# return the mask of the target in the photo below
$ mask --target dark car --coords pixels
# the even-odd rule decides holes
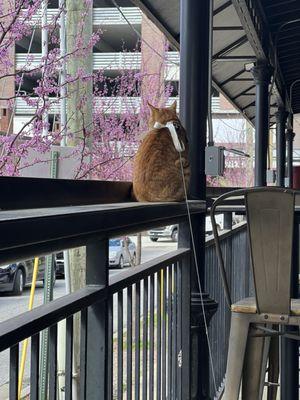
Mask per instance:
[[[17,295],[21,295],[24,289],[27,284],[31,284],[33,275],[34,259],[31,259],[5,265],[0,265],[0,292],[12,292]],[[46,262],[46,257],[39,257],[39,268],[38,272],[37,281],[41,281],[44,282],[44,278]]]
[[[59,278],[64,278],[64,255],[63,250],[62,252],[56,253],[55,257],[56,271],[56,277]]]

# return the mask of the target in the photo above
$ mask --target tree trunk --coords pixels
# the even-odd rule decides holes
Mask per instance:
[[[92,102],[93,92],[92,81],[90,80],[83,82],[80,78],[73,83],[69,83],[67,87],[67,130],[70,135],[67,139],[67,146],[75,146],[84,143],[86,138],[86,133],[92,129]],[[66,0],[67,15],[66,28],[67,53],[73,53],[76,49],[76,41],[80,36],[83,41],[84,46],[88,42],[92,34],[93,23],[92,22],[92,4],[86,3],[79,0]],[[86,283],[86,247],[69,250],[70,272],[70,286],[72,292],[84,287]],[[91,49],[88,54],[72,56],[68,59],[67,66],[67,73],[72,76],[76,76],[79,70],[83,70],[86,75],[91,75],[93,71],[93,55]],[[74,362],[77,374],[79,372],[80,356],[80,321],[79,314],[75,316],[74,325]],[[88,138],[86,142],[87,150],[91,145]],[[82,104],[83,98],[87,100]],[[83,161],[88,162],[85,158]]]
[[[141,260],[142,244],[142,235],[143,234],[139,233],[137,235],[137,242],[136,259],[136,265],[137,265],[141,264]]]

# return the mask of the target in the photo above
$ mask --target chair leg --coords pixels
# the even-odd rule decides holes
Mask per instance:
[[[228,355],[227,362],[225,386],[224,396],[223,394],[222,400],[238,400],[239,396],[239,391],[241,382],[243,366],[248,334],[250,320],[249,315],[245,314],[237,313],[232,313],[231,318],[231,324]]]
[[[269,355],[269,366],[268,381],[274,383],[278,383],[279,377],[279,337],[273,337],[271,340]],[[278,387],[276,386],[270,386],[268,389],[268,395],[267,399],[270,400],[276,400]]]
[[[252,400],[254,399],[259,400],[262,398],[265,379],[267,361],[268,357],[270,339],[263,337],[254,337],[250,335],[262,332],[256,330],[255,326],[251,326],[249,332],[244,363],[242,385],[242,400]]]

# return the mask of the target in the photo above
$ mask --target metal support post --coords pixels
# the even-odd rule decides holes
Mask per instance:
[[[206,200],[205,154],[208,107],[209,96],[210,42],[210,35],[212,15],[212,2],[208,0],[190,0],[181,2],[181,30],[180,73],[181,80],[180,85],[180,110],[182,122],[186,129],[189,138],[191,174],[189,194],[190,199]],[[207,341],[204,326],[204,316],[202,311],[201,296],[198,283],[198,275],[203,289],[204,285],[205,257],[205,214],[192,217],[192,225],[196,251],[196,257],[198,261],[198,274],[193,263],[191,270],[191,323],[190,352],[190,395],[183,398],[200,400],[209,398],[209,370],[210,372]],[[179,235],[179,247],[187,246],[191,247],[189,226],[181,223]],[[207,294],[203,293],[205,311],[207,323],[216,309],[217,305],[213,300],[209,299]]]
[[[298,341],[286,338],[281,338],[281,353],[280,396],[280,400],[299,400],[299,343]],[[292,298],[298,298],[298,281],[299,271],[300,227],[300,223],[299,218],[296,213],[295,218],[294,227],[293,248],[292,277],[291,294]],[[291,326],[289,327],[282,327],[289,333],[299,335],[299,328]]]
[[[87,317],[87,339],[86,362],[86,383],[85,398],[91,400],[108,399],[107,388],[107,362],[108,340],[108,301],[106,301],[96,303],[89,307]],[[87,244],[86,249],[86,281],[87,285],[91,285],[108,286],[108,275],[109,265],[108,250],[109,248],[108,239],[102,240],[94,240]]]
[[[227,212],[225,213],[224,214],[224,229],[226,230],[230,230],[232,229],[232,225],[233,221],[232,212]]]
[[[47,330],[42,331],[41,348],[40,375],[39,395],[41,400],[46,400],[48,391],[48,374],[49,352],[49,329],[45,329]],[[46,263],[44,277],[44,304],[45,304],[53,300],[53,291],[55,276],[55,265],[54,254],[46,255],[45,261]],[[51,154],[50,177],[53,178],[57,178],[58,156],[59,155],[57,151],[52,151]]]
[[[282,108],[279,108],[276,114],[276,161],[277,179],[276,177],[277,186],[284,187],[285,185],[285,166],[286,150],[285,129],[286,121],[288,113]]]
[[[268,88],[271,76],[271,67],[268,65],[263,63],[259,63],[252,68],[253,75],[256,86],[256,99],[255,104],[256,108],[255,129],[255,186],[266,186],[267,155],[268,146],[269,124],[269,111]]]
[[[295,135],[292,128],[288,128],[286,132],[287,150],[287,165],[288,183],[289,181],[288,186],[289,188],[293,188],[293,143]]]

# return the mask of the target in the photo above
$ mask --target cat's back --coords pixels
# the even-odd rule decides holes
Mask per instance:
[[[173,145],[172,139],[170,135],[169,131],[166,127],[165,129],[155,130],[149,131],[142,141],[135,157],[135,164],[138,164],[142,162],[146,162],[148,163],[152,161],[159,164],[160,159],[165,161],[176,158],[176,151]]]

